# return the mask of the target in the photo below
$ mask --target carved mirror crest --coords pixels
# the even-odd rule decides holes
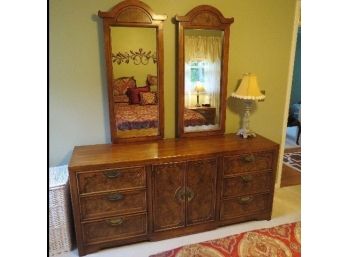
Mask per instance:
[[[230,25],[235,20],[232,18],[224,18],[220,11],[214,7],[206,5],[201,5],[193,9],[184,16],[175,16],[178,26],[178,103],[177,136],[182,137],[199,136],[219,134],[223,134],[225,130],[226,91],[228,67]]]
[[[113,143],[121,141],[138,141],[158,139],[163,138],[164,125],[163,84],[163,21],[168,17],[165,15],[156,15],[149,6],[142,2],[137,0],[127,0],[121,2],[113,7],[110,11],[106,12],[99,11],[98,14],[103,20],[104,40],[104,45],[107,74],[111,139]]]

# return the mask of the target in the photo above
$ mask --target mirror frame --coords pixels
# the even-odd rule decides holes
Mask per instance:
[[[201,5],[194,8],[184,16],[180,16],[176,15],[175,18],[178,24],[178,31],[177,29],[178,36],[177,40],[178,54],[178,65],[177,69],[178,75],[178,89],[177,93],[178,95],[177,118],[177,129],[176,133],[178,137],[206,136],[211,135],[224,134],[225,130],[226,102],[226,94],[228,70],[229,48],[230,25],[234,22],[234,18],[225,18],[219,10],[212,6],[208,5]],[[222,56],[220,86],[220,129],[195,132],[184,132],[184,116],[185,84],[185,59],[184,30],[186,29],[203,29],[220,30],[224,32],[224,36],[222,50]]]
[[[167,19],[167,15],[156,15],[148,5],[141,1],[137,0],[125,0],[114,6],[111,10],[106,12],[100,11],[98,12],[98,16],[103,19],[104,41],[104,46],[107,76],[108,89],[109,115],[111,139],[112,143],[136,141],[144,141],[162,139],[164,134],[164,109],[163,98],[164,100],[163,89],[163,21]],[[113,95],[113,69],[112,58],[111,35],[111,27],[134,27],[155,28],[156,30],[157,77],[158,89],[158,105],[159,111],[158,135],[154,136],[143,136],[127,138],[118,138],[117,133],[115,115]]]

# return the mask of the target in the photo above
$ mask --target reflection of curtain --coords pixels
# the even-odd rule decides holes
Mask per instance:
[[[204,63],[204,81],[201,82],[205,89],[205,93],[200,95],[200,103],[210,103],[211,107],[215,107],[217,110],[217,121],[219,120],[220,96],[221,59],[222,45],[222,37],[208,36],[185,36],[185,107],[190,107],[196,105],[197,93],[194,91],[195,83],[191,81],[191,63],[199,61]]]
[[[205,70],[205,81],[204,86],[206,91],[210,97],[210,102],[211,106],[217,108],[217,110],[219,109],[220,105],[220,86],[221,64],[220,60],[212,63],[208,61]],[[217,120],[219,120],[219,111],[217,111],[216,115]]]
[[[221,65],[220,60],[219,62],[215,62],[213,63],[209,62],[205,62],[204,68],[205,80],[201,82],[205,89],[205,93],[209,94],[211,96],[210,105],[211,103],[214,107],[215,106],[219,99],[215,98],[219,98],[220,90],[220,81],[221,69]],[[194,90],[196,83],[191,81],[191,67],[190,63],[186,64],[185,65],[185,92],[186,94],[193,93],[195,94],[195,90]]]
[[[201,100],[200,103],[210,103],[212,107],[219,109],[220,105],[220,89],[221,67],[221,63],[219,59],[218,61],[214,62],[205,62],[204,69],[204,81],[201,82],[205,89],[205,93],[201,94],[200,97]],[[194,89],[197,82],[191,82],[191,63],[185,63],[185,107],[190,107],[196,104],[196,100],[197,94]],[[219,112],[217,112],[217,120],[219,120]]]
[[[193,101],[194,101],[193,97],[196,97],[193,95],[194,89],[194,83],[191,82],[191,69],[190,65],[189,65],[185,63],[185,103],[185,107],[189,107],[192,106]]]
[[[211,62],[215,62],[221,59],[222,41],[222,37],[206,36],[185,36],[185,62],[189,62],[199,60],[206,60]]]

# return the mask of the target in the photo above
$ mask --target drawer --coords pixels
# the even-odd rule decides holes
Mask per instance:
[[[245,196],[229,199],[223,200],[222,203],[220,215],[221,220],[229,219],[248,215],[259,212],[266,211],[269,206],[270,194],[264,194],[260,195],[253,195]]]
[[[83,229],[84,243],[89,244],[100,243],[115,240],[119,240],[137,236],[145,235],[147,232],[147,223],[146,214],[139,214],[141,215],[124,216],[120,216],[102,220],[94,222],[84,223],[83,225]]]
[[[146,211],[146,194],[145,190],[138,190],[136,191],[120,192],[116,192],[105,194],[93,196],[83,197],[80,198],[81,207],[82,219],[86,219],[104,216],[113,216],[127,213],[136,212]]]
[[[224,178],[223,183],[223,196],[236,196],[249,194],[260,193],[265,192],[271,189],[272,176],[272,172],[264,172],[260,173],[251,173],[243,175],[228,178]]]
[[[133,188],[146,187],[146,178],[145,167],[132,167],[128,168],[119,168],[90,172],[78,173],[79,194],[87,193],[107,191],[127,189]]]
[[[232,174],[248,172],[264,170],[271,169],[273,160],[273,152],[256,152],[258,153],[244,154],[232,156],[225,156],[223,159],[223,166],[224,176],[232,175]]]

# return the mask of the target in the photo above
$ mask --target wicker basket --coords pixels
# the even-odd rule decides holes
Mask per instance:
[[[70,198],[68,180],[68,172],[67,165],[62,166],[49,168],[49,255],[52,256],[61,253],[66,252],[71,250],[72,248],[71,231],[72,233],[71,224],[71,213]]]

